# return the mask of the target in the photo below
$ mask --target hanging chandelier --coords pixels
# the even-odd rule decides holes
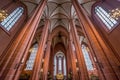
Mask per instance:
[[[7,11],[3,10],[0,10],[0,21],[3,21],[6,17],[7,19],[8,13],[7,15]]]
[[[111,10],[109,14],[110,14],[110,17],[116,20],[118,20],[120,16],[120,9],[118,8]]]

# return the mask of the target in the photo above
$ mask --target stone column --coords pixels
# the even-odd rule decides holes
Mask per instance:
[[[94,25],[93,24],[90,20],[88,16],[87,17],[86,13],[82,7],[77,0],[72,0],[72,2],[78,16],[79,21],[86,37],[88,39],[90,46],[93,50],[95,55],[96,55],[97,62],[100,68],[101,73],[103,76],[103,80],[119,80],[120,78],[120,72],[119,67],[118,67],[120,63],[117,59],[112,51],[108,45],[107,47],[107,43],[104,42],[104,41],[96,30]]]
[[[62,61],[62,74],[64,74],[64,57],[61,57]]]
[[[59,71],[58,72],[59,69],[58,68],[59,64],[58,66],[59,63],[58,59],[59,61],[59,57],[56,56],[57,61],[55,62],[57,62],[57,66],[56,69],[57,67],[56,71],[56,75],[57,75]]]
[[[73,19],[71,19],[70,22],[70,29],[72,36],[75,47],[75,49],[78,61],[78,66],[80,71],[79,71],[81,75],[81,77],[80,75],[81,80],[88,80],[88,74],[85,62],[84,58],[80,45],[80,41],[79,41],[77,32],[76,27],[73,21]]]
[[[3,60],[1,62],[1,66],[2,64],[0,71],[0,79],[5,80],[17,80],[18,77],[16,78],[17,77],[15,76],[19,76],[15,74],[19,73],[20,69],[19,71],[21,64],[21,63],[23,56],[27,54],[29,49],[34,36],[37,28],[39,24],[42,14],[44,8],[46,4],[47,0],[42,0],[40,4],[38,6],[35,12],[32,17],[31,17],[23,28],[21,32],[20,32],[18,36],[15,40],[11,46],[8,50],[6,54],[7,54]]]
[[[55,68],[54,60],[55,56],[54,58],[54,49],[52,45],[51,46],[52,50],[51,48],[50,60],[49,64],[50,72],[52,75],[53,78],[54,76],[54,66]]]
[[[69,44],[68,46],[67,49],[68,47],[66,57],[66,61],[67,73],[68,73],[71,68],[72,63],[71,60],[70,53]]]
[[[69,35],[70,36],[69,39],[70,37],[69,42],[69,52],[70,58],[68,59],[72,59],[71,60],[72,65],[71,63],[72,66],[72,74],[73,80],[79,80],[77,70],[77,68],[75,56],[75,52],[73,50],[72,40],[72,36],[70,32]]]
[[[47,47],[45,55],[45,58],[43,66],[43,80],[47,80],[49,67],[50,56],[51,50],[51,41],[52,41],[50,37],[50,33],[49,36],[47,43]]]
[[[48,31],[50,23],[48,19],[45,21],[45,25],[42,33],[40,42],[38,50],[36,57],[35,64],[34,62],[34,67],[32,76],[32,80],[39,80],[40,76],[40,72],[42,63],[42,61],[44,54],[44,50],[47,39],[48,35]]]

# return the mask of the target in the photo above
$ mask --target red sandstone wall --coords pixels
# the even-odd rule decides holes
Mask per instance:
[[[23,26],[24,21],[25,23],[26,15],[26,9],[25,12],[18,21],[13,27],[10,31],[6,31],[6,29],[4,29],[4,28],[0,26],[0,55],[1,57],[3,53],[4,55],[3,51],[4,53],[4,49],[5,51],[9,46],[9,44],[11,44],[13,40],[15,39],[15,34],[16,36],[18,32],[19,34],[19,29],[20,31]],[[25,9],[25,6],[19,2],[15,3],[16,2],[12,2],[12,0],[0,0],[0,8],[3,7],[5,7],[3,9],[7,10],[7,13],[10,14],[15,8],[19,6],[23,6]],[[12,38],[14,37],[14,39]]]
[[[12,2],[14,0],[0,0],[0,8],[4,9],[2,8],[4,8]]]
[[[97,28],[98,30],[99,31],[101,35],[104,39],[106,42],[111,48],[115,53],[117,56],[118,54],[120,58],[120,18],[118,22],[119,23],[115,28],[110,31],[106,30],[105,25],[99,21],[97,20],[99,20],[97,16],[96,16],[94,12],[94,8],[96,5],[100,5],[101,6],[106,8],[104,9],[113,9],[117,7],[120,7],[120,2],[119,2],[116,0],[117,1],[113,0],[108,1],[110,0],[106,0],[105,2],[97,3],[94,5],[93,4],[92,14],[93,20],[96,26],[96,30]]]

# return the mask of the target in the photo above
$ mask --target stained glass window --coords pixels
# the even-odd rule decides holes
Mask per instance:
[[[58,67],[59,73],[62,73],[62,57],[59,57],[58,60]]]
[[[32,70],[33,68],[34,63],[36,56],[38,48],[38,44],[35,44],[30,50],[31,54],[30,52],[30,56],[26,64],[27,64],[25,70]]]
[[[56,53],[56,55],[54,56],[54,76],[56,76],[57,74],[62,74],[62,70],[64,72],[64,76],[66,76],[66,59],[65,59],[65,55],[64,55],[65,54],[60,51]],[[58,73],[57,73],[57,70],[58,70]],[[58,69],[57,68],[58,68]]]
[[[8,17],[1,22],[1,24],[5,29],[9,31],[17,21],[22,15],[24,10],[22,7],[19,7],[13,11]]]
[[[98,6],[95,7],[95,12],[100,19],[106,26],[109,30],[113,28],[117,23],[117,21],[109,16],[111,15],[105,11],[102,7]]]
[[[87,47],[84,45],[82,45],[82,50],[85,61],[86,65],[88,70],[93,70],[93,67],[89,54]]]

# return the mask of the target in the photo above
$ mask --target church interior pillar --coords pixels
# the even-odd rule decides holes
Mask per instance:
[[[48,35],[49,23],[50,23],[48,19],[44,21],[46,22],[44,23],[45,25],[43,29],[42,35],[41,36],[41,40],[40,41],[38,50],[35,62],[32,76],[32,80],[39,80],[40,76],[40,73],[42,61],[44,53],[44,50],[47,39]],[[37,74],[39,75],[36,75]]]
[[[81,79],[84,80],[88,80],[88,75],[87,68],[86,67],[84,58],[82,52],[79,41],[76,29],[75,25],[72,19],[70,21],[70,30],[72,34],[74,45],[75,43],[75,49],[78,61],[78,62],[80,73],[83,73],[81,75]]]
[[[52,42],[51,38],[50,33],[48,36],[47,47],[46,51],[45,56],[43,67],[43,80],[48,80],[48,75],[49,73],[48,74],[49,70],[48,72],[49,68],[49,64],[50,58],[51,46],[51,40]]]
[[[73,39],[72,38],[71,33],[69,33],[69,39],[70,37],[69,42],[69,51],[70,49],[69,53],[71,60],[72,69],[72,73],[70,72],[67,73],[72,74],[73,80],[79,80],[79,79],[78,75],[79,77],[77,70],[77,65],[75,55],[75,51],[73,51],[73,47],[72,42]]]
[[[106,44],[103,40],[99,34],[96,30],[94,26],[88,17],[83,9],[80,4],[79,5],[77,0],[72,0],[74,7],[78,16],[79,21],[81,24],[83,30],[90,44],[94,51],[95,56],[96,54],[97,63],[98,63],[101,70],[101,74],[103,75],[104,79],[111,80],[115,80],[119,79],[119,74],[120,76],[119,70],[119,66],[118,68],[119,62],[118,60],[117,60],[112,52],[108,46],[106,46]],[[111,55],[113,56],[108,56]]]
[[[35,33],[40,21],[41,15],[42,17],[42,12],[45,6],[46,0],[42,0],[44,1],[41,1],[41,3],[37,8],[35,12],[32,17],[28,21],[22,30],[19,34],[17,38],[15,40],[11,46],[8,50],[6,54],[10,54],[10,56],[6,56],[6,57],[3,61],[3,65],[0,72],[1,76],[0,74],[0,79],[5,80],[16,80],[18,77],[19,76],[15,74],[19,73],[21,67],[21,63],[22,59],[25,54],[23,54],[27,51],[28,51],[29,48]]]

